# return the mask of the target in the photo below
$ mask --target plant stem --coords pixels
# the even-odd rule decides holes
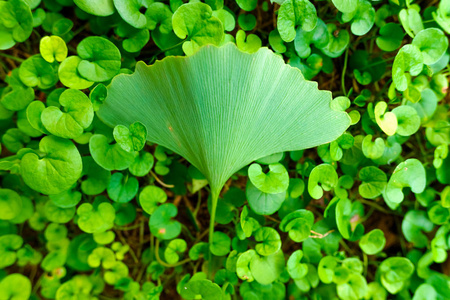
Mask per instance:
[[[26,59],[22,59],[8,54],[0,52],[0,56],[11,59],[17,62],[21,62],[20,63],[24,61]]]
[[[211,198],[212,196],[211,203],[212,205],[211,208],[210,224],[209,229],[209,247],[211,250],[212,241],[213,243],[213,238],[215,223],[215,218],[218,200],[220,192],[220,189],[214,188],[216,187],[211,187]],[[212,261],[213,255],[210,249],[210,258],[208,268],[208,275],[212,280],[212,265],[213,267]]]
[[[345,57],[344,64],[341,77],[341,81],[342,89],[344,96],[347,96],[345,85],[345,77],[347,66],[348,58],[348,54],[349,48],[347,48],[345,52]]]

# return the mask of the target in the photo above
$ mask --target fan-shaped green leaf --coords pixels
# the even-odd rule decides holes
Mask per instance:
[[[284,61],[268,50],[263,48],[254,54],[241,53],[234,45],[230,44],[221,48],[205,47],[190,57],[170,57],[149,67],[139,63],[133,76],[118,75],[108,88],[108,97],[98,112],[102,120],[111,126],[122,125],[128,126],[137,121],[143,123],[148,130],[147,139],[172,150],[183,156],[205,175],[214,190],[218,190],[231,175],[252,161],[271,154],[286,151],[298,150],[315,146],[334,140],[348,127],[350,120],[344,112],[333,111],[330,107],[331,93],[317,90],[315,83],[305,81],[298,70],[285,65]],[[159,78],[168,78],[163,82]]]

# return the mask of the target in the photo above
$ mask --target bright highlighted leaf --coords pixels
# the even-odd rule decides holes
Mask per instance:
[[[408,159],[397,166],[394,171],[387,185],[385,195],[385,200],[397,204],[402,202],[404,198],[402,191],[403,187],[410,187],[412,191],[417,194],[423,192],[425,188],[426,182],[426,175],[425,170],[422,164],[419,160],[415,159]]]
[[[126,152],[140,151],[145,145],[147,134],[147,130],[145,126],[140,122],[136,122],[131,124],[128,128],[122,125],[117,125],[114,129],[114,137],[117,143],[121,146],[123,150],[128,151]]]
[[[56,61],[61,62],[66,59],[68,52],[67,46],[63,39],[58,36],[45,36],[40,41],[40,51],[41,55],[47,62],[52,63],[56,60]]]
[[[212,10],[210,6],[200,2],[192,3],[184,4],[176,10],[172,18],[174,32],[180,39],[189,39],[183,45],[183,50],[187,55],[191,55],[199,49],[199,47],[208,44],[219,45],[224,35],[224,30],[222,22],[217,18],[212,15]]]
[[[43,153],[40,157],[34,153],[28,153],[24,155],[21,161],[21,174],[24,181],[28,186],[35,190],[44,194],[58,194],[68,189],[80,178],[82,170],[82,162],[80,154],[75,146],[71,141],[52,136],[47,136],[42,138],[39,144],[39,151]]]
[[[172,57],[164,60],[151,67],[139,63],[133,76],[119,75],[108,88],[108,97],[98,112],[100,118],[108,124],[114,126],[119,124],[127,126],[137,121],[142,122],[148,130],[148,140],[154,142],[182,155],[204,174],[214,190],[220,189],[226,180],[234,173],[256,159],[287,150],[297,150],[311,147],[334,140],[348,127],[350,121],[346,113],[330,109],[331,93],[317,91],[315,83],[304,81],[300,72],[288,66],[270,50],[262,49],[254,54],[241,53],[232,43],[220,48],[206,46],[191,57]],[[270,126],[285,134],[281,135],[260,128],[261,124],[267,124],[267,116],[269,112],[274,123]],[[225,111],[219,114],[215,107],[224,107]],[[175,82],[182,85],[177,89],[172,89]],[[283,103],[276,99],[283,94]],[[277,74],[269,75],[266,68]],[[129,93],[135,93],[136,97],[129,97]],[[259,83],[253,85],[248,85],[255,80]],[[210,82],[206,90],[204,82]],[[258,74],[267,74],[259,79]],[[161,77],[168,77],[162,82]],[[233,89],[227,88],[232,83]],[[202,97],[194,96],[203,93]],[[304,91],[309,91],[307,96]]]
[[[286,42],[289,42],[295,39],[296,33],[296,26],[300,26],[304,31],[310,31],[314,29],[316,25],[318,19],[315,6],[311,2],[307,0],[286,0],[282,3],[278,13],[278,17],[277,22],[278,30],[282,39]]]
[[[94,233],[105,232],[113,227],[116,212],[114,208],[104,196],[99,196],[92,204],[88,203],[84,203],[79,206],[77,210],[78,220],[78,227],[85,232],[90,233]]]
[[[171,203],[161,205],[155,210],[151,216],[149,221],[150,229],[153,235],[160,239],[167,240],[173,239],[179,235],[181,231],[181,224],[171,218],[175,217],[177,215],[178,211],[177,207]]]
[[[315,167],[311,172],[308,183],[308,191],[312,198],[316,199],[320,199],[323,195],[323,191],[329,191],[335,187],[336,187],[338,180],[338,176],[335,169],[331,165],[327,164],[322,164]]]
[[[54,106],[50,106],[44,109],[41,114],[41,119],[42,123],[49,132],[56,136],[71,139],[79,137],[83,132],[87,128],[91,125],[94,115],[92,104],[88,97],[83,93],[74,89],[68,89],[63,92],[59,98],[59,102],[64,108],[64,112]]]
[[[96,36],[91,36],[82,40],[77,47],[77,52],[81,60],[77,66],[77,69],[80,75],[90,81],[99,82],[107,81],[113,77],[119,72],[121,65],[121,54],[117,47],[110,41],[104,38]]]
[[[246,37],[246,33],[242,30],[239,30],[236,35],[236,44],[240,50],[241,50],[248,53],[253,53],[257,51],[261,48],[262,44],[261,40],[257,35],[251,34],[247,36]]]
[[[376,122],[381,129],[388,135],[394,135],[397,129],[398,125],[397,119],[396,115],[392,112],[386,112],[387,108],[387,103],[383,101],[376,103],[376,105],[374,111]]]
[[[359,242],[359,245],[363,252],[369,255],[373,255],[378,253],[382,251],[383,250],[386,243],[386,239],[382,230],[378,229],[374,229],[363,236]]]

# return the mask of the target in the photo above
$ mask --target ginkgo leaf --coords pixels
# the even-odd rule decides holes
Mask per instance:
[[[317,90],[317,83],[304,80],[300,71],[285,64],[283,60],[265,47],[253,54],[242,53],[232,43],[220,48],[212,46],[203,47],[194,55],[187,57],[169,57],[150,66],[138,62],[134,75],[117,75],[108,87],[108,96],[98,112],[99,117],[110,126],[123,125],[128,126],[138,120],[148,128],[148,140],[163,146],[183,156],[205,175],[214,191],[220,190],[227,179],[244,166],[257,159],[278,152],[298,150],[317,146],[335,140],[349,126],[350,120],[345,112],[335,111],[330,108],[331,92]]]
[[[211,45],[201,48],[193,55],[187,57],[171,56],[150,66],[138,62],[134,75],[117,75],[108,87],[108,96],[98,111],[98,116],[109,126],[123,125],[127,126],[139,120],[148,130],[147,140],[156,143],[181,155],[204,174],[211,186],[212,203],[209,239],[213,240],[215,212],[220,191],[230,176],[251,162],[274,153],[305,149],[333,141],[345,131],[351,122],[346,112],[331,109],[331,92],[318,90],[317,83],[305,80],[299,69],[287,66],[284,60],[265,47],[252,54],[242,52],[232,43],[219,48]]]

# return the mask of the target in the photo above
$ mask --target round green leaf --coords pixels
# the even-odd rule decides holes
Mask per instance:
[[[46,89],[50,88],[56,84],[58,80],[57,71],[55,65],[51,64],[46,61],[39,55],[34,55],[29,58],[22,63],[19,69],[20,78],[23,83],[27,86],[32,87],[36,86],[42,89]]]
[[[77,210],[78,220],[78,225],[80,229],[87,233],[94,233],[105,232],[113,227],[116,212],[113,206],[107,201],[105,197],[101,196],[102,197],[97,197],[93,204],[88,203],[84,203],[79,206]]]
[[[419,32],[414,38],[411,44],[415,46],[422,52],[423,58],[423,63],[429,65],[436,63],[445,53],[447,51],[449,43],[448,39],[445,35],[440,29],[436,28],[428,28]]]
[[[183,43],[183,51],[188,55],[192,54],[198,50],[200,46],[208,44],[219,45],[223,38],[224,34],[224,30],[222,22],[217,18],[212,15],[212,10],[210,6],[200,2],[195,3],[190,3],[184,4],[177,9],[173,15],[172,20],[173,26],[173,30],[178,37],[182,39],[186,39],[189,40]]]
[[[96,36],[91,36],[84,39],[78,44],[77,49],[78,55],[81,59],[77,67],[77,69],[80,75],[90,81],[99,82],[107,81],[113,77],[119,72],[121,65],[121,54],[117,47],[110,41],[104,38]]]
[[[312,198],[316,199],[320,199],[323,195],[323,191],[329,191],[337,185],[338,180],[338,176],[335,169],[331,165],[327,164],[322,164],[317,166],[311,171],[308,183],[308,191]]]
[[[419,160],[415,159],[408,159],[397,166],[388,182],[386,189],[385,195],[385,200],[394,203],[402,203],[404,196],[401,190],[405,187],[410,187],[413,193],[419,194],[424,191],[426,183],[426,175],[425,170],[422,164]]]
[[[416,110],[410,106],[406,106],[402,105],[395,108],[391,111],[396,115],[398,126],[396,132],[398,135],[405,136],[409,136],[415,134],[419,129],[421,124],[421,120]]]
[[[263,192],[252,184],[253,183],[249,180],[246,187],[246,194],[248,201],[249,205],[253,211],[257,214],[262,215],[270,215],[276,212],[281,206],[285,200],[286,196],[286,191],[281,192],[276,194]]]
[[[39,47],[41,55],[47,62],[52,63],[56,60],[56,61],[61,62],[65,60],[68,54],[68,50],[66,44],[64,40],[58,36],[46,36],[41,39]]]
[[[95,161],[98,164],[102,167],[107,170],[123,170],[129,167],[133,163],[134,159],[134,154],[125,151],[117,144],[110,145],[106,136],[100,134],[96,134],[91,137],[89,143],[89,147],[92,157]]]
[[[42,138],[39,144],[39,151],[43,154],[39,156],[34,153],[28,153],[24,155],[21,161],[21,174],[24,181],[28,186],[35,190],[44,194],[57,194],[68,189],[80,178],[82,170],[82,162],[81,157],[76,147],[71,141],[52,136],[47,136]]]
[[[147,9],[153,1],[147,0],[114,0],[114,5],[122,19],[132,26],[136,28],[142,28],[146,27],[147,23],[147,18],[144,13],[141,12],[141,8],[146,11]]]
[[[59,99],[60,104],[64,107],[64,112],[54,106],[50,106],[44,109],[41,114],[41,120],[46,129],[52,134],[64,138],[73,139],[81,136],[84,130],[90,126],[93,120],[94,114],[92,104],[88,97],[85,94],[78,90],[72,89],[68,89],[62,93]]]
[[[22,200],[18,193],[13,190],[9,189],[0,189],[0,220],[10,220],[16,217],[21,213],[22,207]]]
[[[138,180],[134,177],[129,175],[125,176],[121,172],[117,172],[112,175],[108,185],[107,190],[108,196],[114,201],[121,203],[126,203],[130,201],[134,198],[137,193],[139,186]]]
[[[97,16],[107,16],[112,15],[115,11],[113,0],[74,0],[75,5],[79,7],[82,10],[90,14]]]
[[[268,256],[264,256],[254,255],[250,262],[250,267],[251,273],[255,280],[259,283],[265,285],[271,284],[281,276],[281,274],[285,268],[285,260],[283,252],[280,250]]]
[[[167,199],[167,195],[164,190],[156,186],[150,185],[148,185],[143,189],[139,195],[139,202],[145,212],[151,215],[156,209],[157,208],[159,203],[164,203]]]
[[[262,170],[261,165],[255,163],[250,166],[248,170],[248,174],[249,178],[254,186],[264,193],[274,194],[278,194],[287,190],[289,183],[289,177],[287,172],[283,165],[278,163],[269,165],[269,171],[266,175]]]
[[[258,243],[255,247],[256,252],[261,255],[266,256],[270,255],[278,251],[281,247],[281,239],[279,233],[274,229],[270,227],[262,227],[255,232],[255,239]]]
[[[0,299],[19,300],[25,299],[29,299],[31,295],[32,286],[30,280],[22,274],[15,273],[7,276],[3,278],[0,282]]]
[[[374,229],[363,236],[359,242],[359,245],[363,252],[369,255],[373,255],[378,253],[382,251],[383,250],[386,243],[386,240],[383,231],[379,229]]]
[[[171,203],[161,205],[155,210],[151,216],[149,221],[150,229],[153,235],[160,239],[167,240],[173,239],[179,235],[181,231],[181,224],[171,218],[176,216],[178,211],[177,207]]]
[[[223,256],[227,255],[230,251],[231,241],[230,237],[224,233],[219,231],[215,231],[213,235],[213,239],[211,243],[209,248],[210,248],[211,253],[217,256]]]
[[[164,256],[166,261],[170,264],[174,264],[178,262],[179,260],[179,256],[178,252],[182,253],[186,251],[187,247],[187,243],[182,239],[175,239],[171,241],[170,241],[165,250],[164,251]]]
[[[82,60],[79,56],[68,56],[60,65],[58,71],[59,78],[62,84],[69,88],[78,89],[84,89],[88,88],[94,84],[94,82],[88,80],[81,76],[78,70],[78,66]]]
[[[361,196],[368,199],[373,199],[381,195],[385,188],[387,183],[387,175],[383,171],[376,167],[372,166],[368,166],[361,169],[359,173],[359,177],[362,182],[358,189]]]
[[[145,145],[147,134],[147,130],[145,126],[140,122],[136,122],[131,124],[128,128],[122,125],[117,125],[114,129],[113,135],[117,143],[127,152],[140,151]]]

